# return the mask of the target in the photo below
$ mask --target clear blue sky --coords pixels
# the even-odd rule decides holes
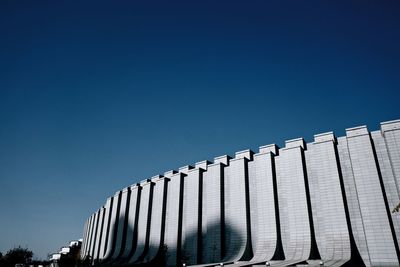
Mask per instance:
[[[116,191],[137,181],[198,161],[270,143],[284,144],[284,140],[303,136],[309,142],[314,134],[332,130],[343,136],[345,128],[365,124],[372,130],[378,129],[380,121],[400,118],[400,1],[140,1],[36,1],[2,0],[0,6],[0,251],[4,253],[13,246],[22,245],[32,249],[37,257],[44,258],[47,253],[56,251],[70,240],[81,238],[84,221]]]

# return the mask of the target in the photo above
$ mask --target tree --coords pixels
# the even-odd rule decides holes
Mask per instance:
[[[392,213],[398,213],[400,210],[400,203],[398,204],[397,205],[392,211]]]
[[[0,267],[2,267],[6,264],[4,264],[4,259],[2,254],[0,251]]]
[[[28,264],[32,262],[33,252],[27,249],[28,248],[23,248],[19,247],[12,249],[11,249],[6,253],[4,257],[2,257],[0,262],[2,267],[4,266],[6,267],[10,266],[14,267],[16,263],[17,264]]]
[[[180,260],[181,266],[184,264],[188,265],[189,261],[190,263],[191,258],[191,254],[187,251],[184,249],[181,250]]]

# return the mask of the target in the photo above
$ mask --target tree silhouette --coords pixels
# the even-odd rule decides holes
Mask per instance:
[[[400,210],[400,203],[398,204],[397,205],[392,211],[392,213],[398,213]]]
[[[182,267],[183,264],[188,264],[190,262],[191,258],[191,254],[187,251],[183,249],[181,251],[180,262]]]
[[[23,248],[19,247],[11,249],[3,256],[5,257],[0,257],[0,266],[2,267],[6,267],[10,266],[14,267],[16,263],[17,264],[28,264],[32,262],[33,252],[27,249],[28,248]]]

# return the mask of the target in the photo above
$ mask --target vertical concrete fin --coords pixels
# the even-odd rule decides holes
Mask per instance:
[[[211,162],[207,160],[205,160],[203,161],[198,162],[195,164],[195,168],[204,169],[202,170],[207,170],[208,165],[212,163]]]
[[[224,156],[215,157],[214,159],[214,163],[220,163],[225,165],[229,165],[229,160],[232,159],[231,157],[227,155],[222,155]]]
[[[303,160],[303,149],[305,145],[304,139],[300,138],[286,141],[286,147],[279,150],[279,156],[275,157],[276,171],[276,178],[278,198],[281,233],[282,245],[284,251],[285,259],[287,263],[303,261],[308,259],[311,252],[311,230],[308,206],[307,194]]]
[[[158,176],[151,178],[154,183],[154,187],[151,220],[150,230],[149,237],[149,249],[147,253],[144,258],[143,262],[149,262],[153,261],[156,257],[164,252],[164,245],[165,221],[166,211],[167,197],[168,183],[170,179],[162,176]]]
[[[306,144],[304,139],[302,138],[296,138],[294,139],[293,139],[285,141],[285,148],[289,148],[300,147],[304,149],[306,149]]]
[[[319,134],[314,136],[314,143],[308,146],[308,150],[305,153],[308,181],[313,219],[315,237],[321,259],[327,264],[332,261],[342,265],[349,261],[351,256],[350,238],[348,230],[345,208],[343,199],[339,172],[336,155],[335,144],[335,137],[332,132]]]
[[[187,175],[190,169],[191,171],[194,167],[190,165],[187,165],[179,168],[179,172],[184,174]]]
[[[354,182],[363,224],[363,231],[356,233],[365,235],[365,239],[368,247],[368,255],[372,264],[379,262],[386,262],[394,265],[398,264],[398,260],[389,220],[387,214],[387,210],[382,190],[379,172],[371,141],[370,135],[366,126],[361,126],[352,128],[346,129],[346,134],[350,160],[354,177]]]
[[[260,146],[259,148],[259,152],[260,154],[263,153],[273,153],[274,155],[278,155],[279,147],[277,145],[273,144],[269,144],[269,145]]]
[[[153,195],[153,190],[154,182],[151,181],[151,179],[146,179],[141,182],[140,185],[141,188],[139,209],[138,216],[137,244],[136,248],[133,254],[130,258],[128,263],[130,264],[142,261],[145,254],[148,248],[149,234],[149,227],[151,220],[152,199]]]
[[[248,160],[253,160],[253,158],[254,152],[252,150],[248,149],[246,150],[239,151],[235,153],[235,157],[236,159],[245,158]]]

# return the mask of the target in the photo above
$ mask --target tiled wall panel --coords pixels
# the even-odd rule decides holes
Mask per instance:
[[[380,131],[376,131],[371,133],[371,135],[374,145],[376,153],[383,184],[385,191],[386,199],[388,203],[388,213],[391,221],[395,230],[397,243],[400,243],[400,214],[390,212],[398,205],[400,201],[400,197],[398,193],[395,179],[393,171],[384,139]]]
[[[372,266],[377,266],[391,264],[398,264],[396,253],[388,219],[376,164],[371,144],[370,136],[366,128],[358,128],[347,129],[347,140],[357,193],[360,206],[361,215],[364,223],[364,231],[368,247],[369,256]]]
[[[225,242],[225,256],[223,261],[230,262],[235,262],[241,260],[246,259],[246,253],[250,247],[249,228],[247,214],[248,214],[247,205],[247,195],[246,190],[248,189],[247,166],[247,159],[245,158],[236,157],[235,159],[230,159],[229,166],[225,167],[225,197],[224,201],[225,209],[225,236],[224,234]]]
[[[198,190],[201,188],[200,182],[202,181],[201,176],[201,170],[197,168],[192,170],[188,171],[187,175],[184,179],[183,202],[182,235],[182,247],[181,254],[184,259],[185,263],[190,264],[194,264],[198,263],[197,256],[198,252],[199,232],[201,235],[201,227],[199,230],[199,215],[201,215],[199,199],[199,193],[202,193]]]
[[[180,252],[180,243],[181,219],[181,212],[180,208],[181,202],[181,194],[183,183],[183,173],[175,173],[171,175],[165,174],[166,177],[171,178],[168,185],[167,202],[166,214],[165,237],[165,243],[167,251],[167,262],[168,266],[176,266],[178,261],[177,257]]]
[[[88,218],[85,223],[84,228],[82,241],[80,255],[82,259],[85,257],[85,249],[87,241],[88,226],[89,222],[89,218]]]
[[[169,178],[161,177],[156,177],[151,180],[154,182],[153,205],[151,217],[151,221],[149,239],[149,249],[144,259],[145,263],[154,259],[162,251],[164,243],[165,218],[166,206],[166,197]]]
[[[273,154],[271,154],[271,149],[267,152],[261,152],[254,155],[254,160],[248,163],[249,179],[250,210],[251,218],[251,229],[252,245],[254,257],[251,261],[257,262],[262,261],[270,261],[274,254],[277,246],[277,231],[275,207],[274,190],[273,181],[274,177],[273,162]]]
[[[350,239],[347,226],[344,202],[343,200],[338,167],[335,149],[334,137],[332,133],[322,135],[315,136],[315,142],[308,145],[308,149],[305,154],[312,210],[316,240],[321,259],[328,265],[340,266],[351,259]]]
[[[129,262],[130,264],[142,259],[141,258],[144,253],[148,245],[148,235],[149,231],[148,227],[150,218],[149,213],[150,215],[152,192],[153,188],[153,184],[150,180],[140,183],[141,188],[139,213],[138,222],[138,230],[137,245],[133,255],[130,259]]]
[[[130,187],[123,189],[121,193],[120,207],[118,216],[117,221],[118,227],[116,235],[115,246],[115,248],[111,257],[112,261],[118,258],[123,251],[124,247],[125,244],[123,244],[125,232],[124,233],[125,228],[126,218],[128,209],[128,203],[130,196]]]
[[[116,236],[116,232],[118,228],[118,220],[119,208],[120,204],[121,190],[114,195],[112,204],[108,235],[106,246],[106,251],[104,256],[104,260],[109,260],[113,252],[115,244]]]
[[[93,234],[94,220],[95,215],[93,213],[90,219],[89,227],[87,243],[85,249],[85,254],[86,258],[88,255],[90,258],[90,250],[91,242]]]
[[[286,261],[300,261],[307,260],[310,254],[311,248],[311,232],[310,228],[306,194],[302,156],[302,147],[298,144],[287,143],[286,148],[280,150],[279,155],[276,159],[276,169],[278,196],[280,216],[282,243]]]
[[[338,145],[337,145],[341,169],[347,202],[351,225],[351,227],[355,243],[359,253],[364,263],[367,267],[371,266],[371,264],[368,253],[368,249],[366,240],[364,232],[364,225],[361,214],[360,205],[358,198],[357,191],[355,183],[354,178],[348,147],[347,141],[346,137],[341,137],[337,139]]]
[[[103,229],[101,237],[100,246],[99,256],[99,260],[103,260],[106,252],[107,250],[107,246],[109,233],[110,225],[110,220],[112,215],[113,198],[111,197],[109,198],[108,198],[104,207],[105,209],[104,222]]]
[[[103,206],[100,210],[98,221],[98,225],[96,237],[94,250],[93,255],[93,260],[96,261],[99,259],[99,251],[101,235],[104,223],[104,208]]]
[[[94,255],[94,251],[96,243],[97,238],[97,234],[99,221],[99,216],[100,210],[95,213],[94,223],[93,232],[91,243],[89,250],[89,254],[93,261]]]
[[[203,189],[202,226],[202,248],[201,263],[219,262],[222,258],[222,253],[221,248],[222,244],[222,234],[221,229],[223,222],[223,203],[221,202],[223,193],[222,190],[223,175],[222,168],[222,163],[213,163],[208,166],[207,170],[203,175]]]
[[[396,184],[399,195],[400,195],[400,120],[395,120],[397,121],[393,121],[385,122],[381,123],[381,131],[383,134],[385,141],[393,173],[395,177]]]
[[[126,234],[126,239],[124,249],[121,256],[121,260],[123,261],[128,259],[129,255],[133,252],[136,247],[137,231],[137,220],[138,214],[137,216],[138,206],[138,199],[140,196],[140,191],[141,187],[136,185],[130,187],[130,192],[131,190],[129,201],[129,207],[127,217],[128,215]]]

